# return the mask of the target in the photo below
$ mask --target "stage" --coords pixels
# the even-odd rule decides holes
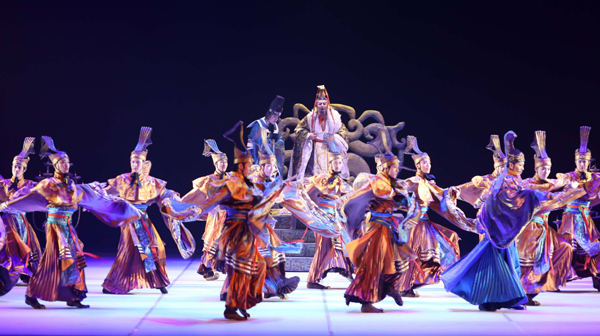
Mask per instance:
[[[376,305],[386,310],[385,314],[362,314],[358,304],[345,305],[343,294],[348,281],[334,273],[323,281],[333,289],[323,291],[306,289],[306,273],[294,273],[302,278],[300,286],[287,300],[269,299],[250,310],[251,318],[243,322],[228,321],[223,318],[224,303],[218,300],[223,278],[209,283],[196,273],[200,259],[188,260],[173,257],[168,260],[168,271],[171,282],[169,294],[161,295],[158,290],[138,290],[128,295],[107,295],[101,293],[101,284],[111,265],[89,258],[86,272],[89,294],[84,303],[91,305],[90,309],[76,309],[67,307],[64,302],[41,302],[47,306],[47,310],[35,310],[24,304],[25,286],[18,286],[0,300],[0,334],[7,335],[227,335],[355,335],[363,334],[390,335],[598,335],[600,331],[600,293],[594,290],[590,279],[573,281],[559,293],[543,293],[537,297],[543,306],[529,308],[525,311],[502,310],[497,312],[480,312],[476,307],[445,291],[442,285],[429,286],[419,290],[421,298],[407,298],[403,307],[397,307],[391,297]],[[105,258],[110,264],[111,258]]]

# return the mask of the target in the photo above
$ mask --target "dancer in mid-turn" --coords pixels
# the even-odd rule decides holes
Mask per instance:
[[[362,305],[361,312],[366,313],[383,313],[382,309],[377,308],[372,304],[383,300],[387,296],[391,296],[399,307],[403,305],[401,294],[398,290],[398,285],[402,273],[408,270],[410,261],[416,260],[416,256],[408,244],[407,226],[409,222],[415,223],[419,215],[419,210],[414,197],[407,189],[406,183],[396,179],[400,169],[400,161],[397,156],[393,155],[390,148],[380,149],[384,153],[378,157],[382,170],[375,175],[365,175],[362,187],[342,197],[337,201],[341,206],[341,210],[347,218],[346,229],[351,238],[356,239],[346,244],[350,259],[355,267],[355,277],[345,292],[346,303],[355,302]],[[400,209],[408,212],[403,220],[394,216],[394,212]],[[365,223],[361,225],[366,211],[371,211]],[[385,133],[380,131],[378,136],[385,136]]]

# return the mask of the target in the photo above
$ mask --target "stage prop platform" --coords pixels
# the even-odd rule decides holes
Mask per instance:
[[[300,240],[304,237],[304,243],[300,254],[286,254],[286,262],[285,267],[287,272],[308,272],[316,249],[315,237],[313,231],[309,229],[301,222],[294,219],[291,215],[285,214],[277,215],[279,212],[277,208],[276,215],[272,217],[277,221],[274,229],[280,239],[287,242],[291,241]]]
[[[312,335],[498,335],[598,335],[600,331],[600,293],[594,290],[589,279],[573,281],[559,293],[543,293],[537,297],[543,305],[520,312],[509,310],[494,312],[480,312],[476,307],[445,291],[442,285],[429,286],[419,290],[421,297],[405,299],[404,307],[396,306],[390,297],[377,305],[387,311],[383,314],[361,314],[359,305],[345,306],[343,295],[349,281],[336,274],[331,274],[322,282],[333,289],[323,291],[306,289],[306,273],[291,273],[301,277],[302,281],[298,289],[290,295],[289,300],[269,299],[249,311],[252,316],[248,321],[240,322],[226,321],[222,315],[224,304],[218,300],[223,278],[209,283],[196,273],[200,259],[190,260],[171,257],[168,261],[168,271],[171,282],[168,294],[162,295],[156,290],[137,290],[127,295],[101,295],[101,284],[110,267],[111,258],[105,258],[109,265],[89,258],[86,273],[89,292],[85,302],[92,308],[80,310],[67,307],[63,302],[42,302],[47,305],[47,310],[34,310],[24,304],[25,287],[19,286],[0,299],[0,334],[5,335],[257,335],[265,336]]]

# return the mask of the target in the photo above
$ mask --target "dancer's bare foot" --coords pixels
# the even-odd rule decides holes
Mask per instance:
[[[364,303],[366,304],[362,304],[361,311],[363,313],[382,313],[385,311],[382,309],[380,309],[373,306],[372,303]]]

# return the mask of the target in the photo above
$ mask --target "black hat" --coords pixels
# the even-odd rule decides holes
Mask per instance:
[[[285,99],[284,97],[277,95],[273,101],[271,103],[268,112],[279,115],[281,114],[283,110],[283,106]]]

